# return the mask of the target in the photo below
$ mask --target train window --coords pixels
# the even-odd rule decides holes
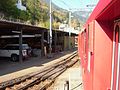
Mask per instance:
[[[86,30],[85,28],[84,35],[84,53],[86,53],[87,49],[86,38]]]
[[[94,36],[93,38],[94,28],[93,29],[94,22],[91,22],[88,26],[88,47],[90,52],[93,52],[93,42]]]
[[[89,35],[90,37],[89,32],[89,24],[88,27],[88,50],[90,46],[89,42],[90,44]]]

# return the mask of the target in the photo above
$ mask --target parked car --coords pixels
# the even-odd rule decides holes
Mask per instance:
[[[4,48],[0,48],[0,57],[10,57],[12,61],[18,61],[19,59],[19,44],[10,44],[6,45]],[[27,45],[29,44],[22,44],[22,52],[23,58],[25,58],[29,56],[31,52],[31,48]]]

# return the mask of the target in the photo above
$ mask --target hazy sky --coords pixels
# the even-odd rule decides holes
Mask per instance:
[[[98,4],[96,3],[100,0],[52,0],[53,3],[60,7],[68,10],[68,9],[72,8],[76,8],[80,9],[83,8],[87,8],[86,5],[89,5]]]

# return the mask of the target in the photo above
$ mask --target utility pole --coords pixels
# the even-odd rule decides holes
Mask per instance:
[[[69,51],[71,48],[71,40],[70,42],[71,36],[71,11],[69,11]]]
[[[49,53],[51,58],[52,48],[52,0],[50,0],[50,15],[49,13],[50,17],[50,25],[49,30],[50,28],[49,37]]]
[[[89,6],[90,8],[89,7],[90,10],[88,15],[89,17],[93,9],[96,5],[94,4],[90,4],[86,5],[87,9]]]

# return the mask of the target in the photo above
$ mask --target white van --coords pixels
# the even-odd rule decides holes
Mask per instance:
[[[6,45],[4,48],[0,48],[0,57],[11,57],[11,60],[14,61],[18,61],[19,59],[19,44],[10,44]],[[22,44],[22,54],[24,58],[28,56],[28,50],[30,50],[29,46],[27,45],[29,44]],[[30,54],[30,51],[29,52]]]

